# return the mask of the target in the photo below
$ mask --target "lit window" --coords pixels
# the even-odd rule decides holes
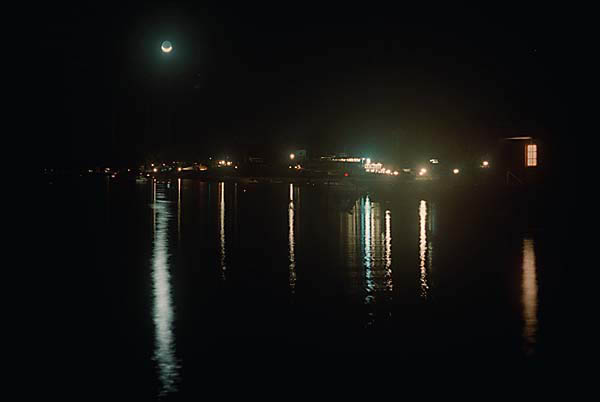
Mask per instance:
[[[533,166],[537,166],[537,145],[533,144],[529,144],[526,148],[526,166],[530,167]]]

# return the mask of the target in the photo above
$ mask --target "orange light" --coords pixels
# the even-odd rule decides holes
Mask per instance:
[[[532,167],[537,166],[537,145],[535,144],[528,144],[526,148],[526,166],[528,167]]]

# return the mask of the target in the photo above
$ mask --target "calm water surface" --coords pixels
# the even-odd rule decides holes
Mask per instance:
[[[186,180],[122,182],[103,178],[82,182],[79,189],[84,198],[77,212],[80,231],[73,237],[80,274],[76,287],[88,305],[72,314],[72,321],[82,317],[82,332],[89,331],[91,345],[82,341],[82,352],[88,350],[90,362],[97,361],[107,388],[126,382],[151,398],[190,395],[207,365],[220,366],[216,361],[251,355],[277,356],[286,361],[308,353],[341,352],[348,356],[367,354],[375,359],[394,354],[407,361],[484,356],[512,364],[528,364],[546,356],[550,339],[551,307],[556,303],[556,261],[537,222],[532,222],[528,209],[491,195],[463,190],[448,194],[396,189],[362,192],[333,187],[300,186],[287,183],[271,185],[205,182]]]

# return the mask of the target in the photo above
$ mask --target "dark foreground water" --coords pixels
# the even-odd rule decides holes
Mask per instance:
[[[540,370],[568,353],[561,340],[561,256],[548,232],[550,226],[535,195],[474,188],[434,191],[423,188],[385,188],[369,192],[288,184],[250,185],[183,180],[134,182],[99,178],[46,184],[47,202],[42,206],[49,218],[44,228],[47,258],[45,269],[52,273],[54,301],[39,307],[46,319],[45,330],[52,333],[47,366],[66,360],[71,364],[61,376],[80,380],[87,392],[117,395],[125,389],[138,399],[196,397],[216,378],[224,383],[241,365],[249,376],[266,361],[278,363],[283,371],[328,352],[341,352],[345,362],[369,373],[379,370],[383,363],[392,363],[397,371],[420,362],[430,365],[442,361],[454,366],[466,361]],[[313,370],[321,363],[312,359]]]

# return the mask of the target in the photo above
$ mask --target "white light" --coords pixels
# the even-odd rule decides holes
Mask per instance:
[[[394,171],[393,174],[397,176],[399,173],[398,171]]]
[[[487,167],[489,166],[489,162],[487,161],[483,161],[482,165],[483,167]]]
[[[154,345],[154,358],[158,366],[158,371],[162,394],[173,392],[177,390],[177,386],[179,363],[176,357],[174,331],[175,314],[172,299],[172,293],[170,283],[169,251],[168,236],[170,215],[169,202],[165,193],[157,188],[156,182],[153,182],[153,230],[152,263],[153,307],[153,318],[155,334]]]
[[[294,216],[293,190],[294,190],[293,184],[290,184],[289,190],[290,190],[289,196],[288,217],[288,236],[289,254],[288,252],[289,260],[289,285],[292,293],[296,292],[295,291],[296,280],[295,259],[295,241],[294,237],[295,233]]]
[[[459,172],[459,169],[455,168],[454,170],[453,168],[453,173],[456,174],[460,173]]]
[[[366,159],[366,164],[371,164],[371,159],[369,158]]]
[[[219,228],[220,250],[220,264],[222,279],[225,279],[226,267],[226,252],[225,211],[225,189],[224,182],[220,182],[218,185],[218,191],[219,197],[218,201],[219,217]]]
[[[421,200],[419,206],[419,223],[420,227],[419,246],[419,258],[420,262],[419,266],[420,270],[421,297],[426,298],[428,297],[429,286],[428,282],[426,265],[427,243],[427,232],[426,228],[427,218],[427,204],[425,200]]]
[[[290,155],[290,159],[294,160],[293,159],[295,158],[295,156],[292,152]]]

